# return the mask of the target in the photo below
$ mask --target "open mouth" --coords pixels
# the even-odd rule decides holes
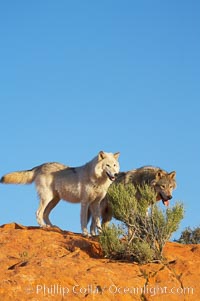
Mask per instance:
[[[169,200],[162,200],[162,201],[164,205],[165,206],[169,206]]]
[[[110,173],[106,172],[107,175],[110,180],[113,181],[115,180],[115,176],[111,175]]]
[[[169,200],[167,199],[168,200],[164,199],[163,198],[163,197],[161,193],[160,194],[160,198],[161,198],[164,205],[165,206],[169,206]]]

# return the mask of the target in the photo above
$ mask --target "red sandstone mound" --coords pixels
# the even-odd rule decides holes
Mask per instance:
[[[25,227],[14,223],[12,224],[4,225],[0,227],[0,301],[44,301],[83,300],[100,300],[107,301],[116,300],[171,301],[192,300],[196,301],[200,300],[200,245],[184,245],[168,242],[165,248],[166,264],[154,263],[143,265],[138,264],[112,261],[104,258],[97,238],[85,238],[80,235],[54,228],[43,229],[35,227]]]

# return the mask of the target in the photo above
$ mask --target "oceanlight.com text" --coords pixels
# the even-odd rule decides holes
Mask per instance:
[[[109,288],[109,292],[112,294],[130,294],[139,295],[141,294],[155,296],[155,295],[170,294],[187,295],[192,294],[194,293],[194,289],[191,287],[174,287],[162,286],[164,287],[158,286],[154,286],[156,287],[151,286],[137,287],[124,287],[113,285],[112,284]]]

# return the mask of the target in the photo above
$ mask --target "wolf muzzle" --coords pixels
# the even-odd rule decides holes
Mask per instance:
[[[117,178],[118,174],[119,173],[115,173],[114,175],[108,172],[106,172],[107,175],[110,180],[113,181]]]
[[[162,198],[161,198],[164,205],[165,206],[169,206],[169,200],[173,199],[172,198],[172,197],[173,196],[169,195],[164,198],[161,196],[163,195],[160,195]]]

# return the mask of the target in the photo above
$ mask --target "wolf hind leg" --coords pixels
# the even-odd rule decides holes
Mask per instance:
[[[38,224],[42,227],[46,226],[46,223],[44,219],[44,213],[48,205],[54,198],[54,196],[52,192],[46,189],[41,193],[41,192],[39,193],[40,199],[39,207],[36,213],[36,217]],[[48,214],[48,211],[47,212]]]
[[[36,213],[36,218],[38,223],[40,227],[45,227],[46,225],[45,220],[44,222],[43,216],[45,208],[42,208],[44,207],[40,205]]]
[[[43,216],[44,220],[44,222],[47,224],[45,225],[53,226],[49,218],[49,215],[52,209],[59,203],[60,199],[59,197],[54,197],[48,204],[45,209],[44,212]]]

